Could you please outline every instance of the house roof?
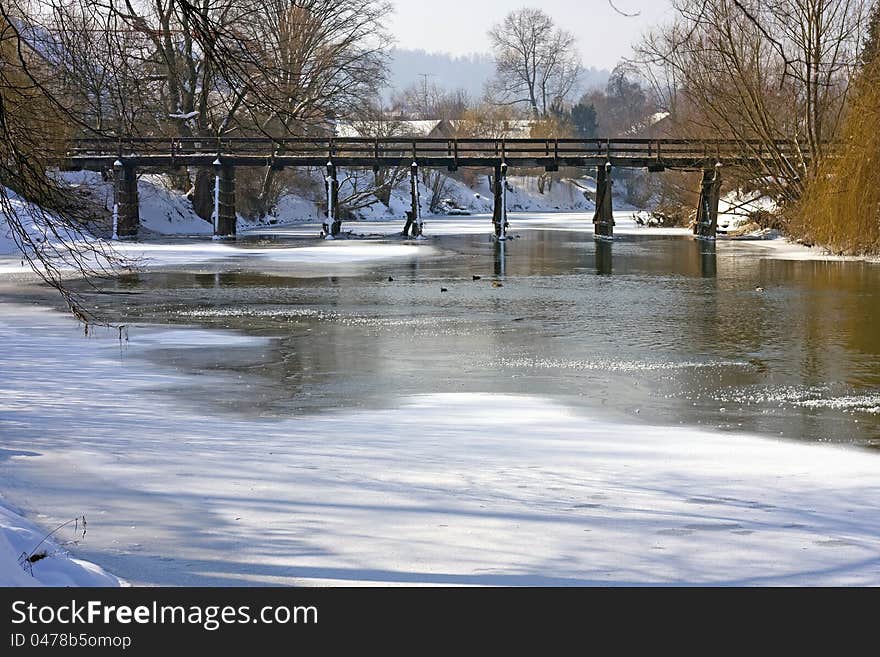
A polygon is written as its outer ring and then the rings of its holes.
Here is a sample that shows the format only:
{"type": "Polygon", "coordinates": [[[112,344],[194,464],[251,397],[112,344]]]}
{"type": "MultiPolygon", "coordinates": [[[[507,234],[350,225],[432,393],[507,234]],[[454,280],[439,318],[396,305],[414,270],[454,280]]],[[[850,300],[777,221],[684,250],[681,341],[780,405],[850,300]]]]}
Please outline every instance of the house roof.
{"type": "MultiPolygon", "coordinates": [[[[529,138],[535,121],[527,119],[515,119],[513,120],[489,121],[492,125],[492,131],[498,133],[498,137],[511,139],[520,138],[529,138]]],[[[479,133],[485,126],[482,122],[467,119],[463,120],[455,120],[449,121],[454,133],[458,134],[479,133]]]]}
{"type": "Polygon", "coordinates": [[[334,129],[334,136],[338,138],[351,138],[385,136],[389,137],[402,136],[425,137],[430,136],[440,128],[444,121],[438,120],[389,120],[367,121],[341,121],[336,123],[334,129]]]}
{"type": "Polygon", "coordinates": [[[429,120],[388,120],[366,121],[338,121],[334,127],[334,136],[338,138],[381,137],[395,137],[399,136],[412,137],[439,137],[466,136],[476,134],[484,134],[488,129],[498,138],[529,138],[535,121],[527,119],[519,119],[482,122],[468,119],[445,120],[441,119],[429,120]]]}
{"type": "Polygon", "coordinates": [[[662,111],[650,115],[639,123],[635,124],[628,129],[625,134],[635,136],[655,126],[669,117],[671,113],[667,111],[662,111]]]}

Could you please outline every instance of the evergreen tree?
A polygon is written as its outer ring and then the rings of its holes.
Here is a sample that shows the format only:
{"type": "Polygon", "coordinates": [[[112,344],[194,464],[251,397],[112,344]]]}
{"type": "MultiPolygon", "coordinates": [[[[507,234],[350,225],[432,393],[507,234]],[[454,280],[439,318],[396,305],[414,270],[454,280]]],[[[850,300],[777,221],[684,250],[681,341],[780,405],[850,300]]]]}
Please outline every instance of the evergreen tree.
{"type": "Polygon", "coordinates": [[[578,137],[584,139],[590,139],[597,137],[597,125],[598,127],[597,113],[594,105],[590,104],[578,103],[571,108],[571,119],[576,131],[578,137]]]}

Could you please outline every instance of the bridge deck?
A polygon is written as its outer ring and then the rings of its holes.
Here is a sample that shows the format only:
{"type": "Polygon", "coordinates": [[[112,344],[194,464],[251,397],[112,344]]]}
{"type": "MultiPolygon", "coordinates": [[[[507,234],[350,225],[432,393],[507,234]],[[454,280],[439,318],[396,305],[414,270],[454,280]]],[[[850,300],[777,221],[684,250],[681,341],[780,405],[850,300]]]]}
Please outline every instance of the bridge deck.
{"type": "MultiPolygon", "coordinates": [[[[727,166],[755,164],[770,155],[760,141],[726,140],[616,139],[537,139],[353,138],[348,139],[302,138],[279,139],[261,138],[226,138],[222,139],[145,137],[117,139],[74,139],[62,164],[68,168],[99,169],[110,167],[116,159],[122,159],[127,165],[141,167],[210,166],[219,157],[226,166],[321,167],[331,160],[336,166],[357,167],[385,167],[408,166],[414,161],[421,166],[454,168],[463,167],[491,167],[504,162],[513,167],[593,167],[610,162],[614,167],[699,170],[710,168],[717,163],[727,166]]],[[[798,155],[796,145],[779,141],[776,153],[795,161],[798,155]]]]}

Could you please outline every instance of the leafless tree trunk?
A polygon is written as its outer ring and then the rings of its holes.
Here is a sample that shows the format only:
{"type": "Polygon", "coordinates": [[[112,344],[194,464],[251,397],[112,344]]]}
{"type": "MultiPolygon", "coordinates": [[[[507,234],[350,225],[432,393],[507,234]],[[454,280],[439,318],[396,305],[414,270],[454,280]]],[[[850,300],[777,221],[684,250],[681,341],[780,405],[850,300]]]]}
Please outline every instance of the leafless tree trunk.
{"type": "Polygon", "coordinates": [[[48,172],[53,161],[64,151],[66,139],[75,129],[88,127],[86,123],[79,123],[64,100],[52,91],[60,86],[57,69],[46,63],[45,54],[34,50],[33,41],[23,36],[22,30],[29,28],[21,16],[0,3],[0,225],[8,227],[8,233],[22,252],[22,257],[42,280],[59,291],[72,311],[83,320],[90,320],[90,314],[65,284],[65,277],[73,272],[85,276],[110,275],[126,264],[107,243],[91,238],[95,209],[72,197],[69,188],[48,172]]]}
{"type": "Polygon", "coordinates": [[[496,74],[490,88],[497,103],[504,104],[527,104],[534,117],[547,116],[550,107],[565,99],[576,84],[580,71],[579,56],[574,45],[576,40],[572,34],[557,27],[546,13],[537,9],[522,9],[510,13],[489,31],[490,42],[494,51],[496,64],[496,74]]]}
{"type": "MultiPolygon", "coordinates": [[[[81,310],[63,284],[63,271],[72,266],[85,275],[107,273],[126,264],[106,242],[92,239],[86,228],[92,211],[70,201],[69,190],[46,170],[63,153],[68,137],[83,135],[197,136],[212,139],[231,134],[293,136],[325,131],[330,119],[351,112],[381,84],[388,41],[382,27],[390,6],[383,0],[114,0],[2,0],[0,10],[0,207],[22,252],[37,272],[66,296],[72,308],[81,310]]],[[[203,201],[209,194],[213,176],[204,171],[196,176],[194,199],[201,216],[211,215],[203,201]]],[[[189,177],[181,174],[179,184],[188,187],[189,177]]]]}
{"type": "MultiPolygon", "coordinates": [[[[255,4],[244,29],[249,44],[256,54],[258,63],[251,82],[259,87],[261,94],[268,102],[248,108],[258,129],[266,134],[277,137],[304,136],[332,131],[333,118],[352,113],[369,104],[386,77],[386,50],[382,38],[384,31],[382,18],[391,10],[383,0],[352,0],[342,3],[331,0],[262,0],[255,4]]],[[[265,210],[270,206],[275,172],[267,167],[260,193],[260,206],[265,210]]]]}
{"type": "Polygon", "coordinates": [[[676,22],[648,36],[640,48],[640,61],[667,108],[672,112],[681,136],[734,138],[760,165],[744,174],[751,179],[761,178],[766,190],[784,202],[794,202],[803,192],[808,167],[821,157],[828,141],[836,136],[856,61],[863,22],[864,2],[860,0],[777,0],[768,3],[755,0],[675,0],[676,22]],[[788,144],[788,148],[779,148],[780,141],[788,144]]]}
{"type": "Polygon", "coordinates": [[[450,181],[444,170],[423,168],[421,172],[422,181],[425,186],[430,192],[429,206],[429,210],[434,213],[439,212],[441,201],[447,196],[450,186],[450,181]]]}

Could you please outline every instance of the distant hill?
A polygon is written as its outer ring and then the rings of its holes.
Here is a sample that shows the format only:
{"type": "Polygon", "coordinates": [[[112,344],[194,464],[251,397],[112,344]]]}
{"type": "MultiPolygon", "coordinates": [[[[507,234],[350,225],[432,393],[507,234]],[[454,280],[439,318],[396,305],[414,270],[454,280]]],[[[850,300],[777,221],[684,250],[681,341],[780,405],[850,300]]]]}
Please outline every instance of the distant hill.
{"type": "MultiPolygon", "coordinates": [[[[485,84],[494,75],[494,59],[489,53],[475,53],[463,56],[457,56],[446,53],[430,53],[422,50],[392,49],[389,67],[389,86],[384,94],[387,99],[394,90],[400,90],[414,84],[422,85],[423,79],[419,74],[429,74],[428,82],[447,89],[464,88],[474,99],[482,96],[485,84]]],[[[584,71],[582,79],[582,90],[605,86],[609,77],[609,71],[590,68],[584,71]]]]}
{"type": "Polygon", "coordinates": [[[482,95],[484,86],[494,72],[494,60],[491,55],[480,53],[457,57],[446,53],[431,53],[421,50],[392,49],[389,70],[389,93],[393,90],[401,90],[413,84],[422,85],[423,79],[420,74],[429,74],[428,82],[442,88],[453,89],[461,88],[466,90],[471,96],[477,98],[482,95]]]}

